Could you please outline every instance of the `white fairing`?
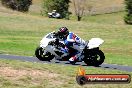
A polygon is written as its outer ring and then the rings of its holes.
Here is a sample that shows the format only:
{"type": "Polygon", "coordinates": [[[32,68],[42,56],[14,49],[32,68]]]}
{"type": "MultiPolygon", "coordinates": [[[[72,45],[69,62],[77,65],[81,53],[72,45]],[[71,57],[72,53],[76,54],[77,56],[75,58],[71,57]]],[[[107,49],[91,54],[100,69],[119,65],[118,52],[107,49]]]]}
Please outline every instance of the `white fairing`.
{"type": "Polygon", "coordinates": [[[57,12],[56,15],[53,15],[53,13],[48,13],[48,15],[50,15],[55,18],[61,17],[60,16],[59,12],[58,14],[57,12]]]}
{"type": "Polygon", "coordinates": [[[54,40],[56,39],[51,39],[43,38],[40,42],[40,47],[44,47],[43,48],[47,46],[49,42],[54,40]]]}
{"type": "Polygon", "coordinates": [[[93,38],[89,40],[88,47],[90,49],[99,47],[99,46],[105,41],[100,38],[93,38]]]}
{"type": "Polygon", "coordinates": [[[55,13],[57,14],[53,17],[60,17],[60,14],[59,13],[55,13]]]}
{"type": "Polygon", "coordinates": [[[48,13],[48,15],[52,15],[52,13],[48,13]]]}
{"type": "MultiPolygon", "coordinates": [[[[43,37],[41,41],[40,42],[40,47],[44,47],[43,48],[47,47],[49,42],[52,41],[54,41],[56,39],[53,35],[53,33],[54,31],[50,33],[43,37]]],[[[60,41],[58,42],[64,43],[64,41],[60,39],[60,41]]]]}
{"type": "Polygon", "coordinates": [[[43,38],[40,42],[40,47],[41,47],[45,48],[48,44],[49,42],[55,40],[55,37],[54,39],[51,35],[50,37],[51,33],[50,33],[45,36],[43,38]]]}

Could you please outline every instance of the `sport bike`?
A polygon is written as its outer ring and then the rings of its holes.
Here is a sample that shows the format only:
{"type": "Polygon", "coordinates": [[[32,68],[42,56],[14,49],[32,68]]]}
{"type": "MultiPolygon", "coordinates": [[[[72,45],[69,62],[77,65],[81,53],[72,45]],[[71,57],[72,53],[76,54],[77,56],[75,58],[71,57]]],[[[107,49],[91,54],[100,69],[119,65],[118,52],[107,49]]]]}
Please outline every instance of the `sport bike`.
{"type": "Polygon", "coordinates": [[[40,42],[40,45],[36,48],[35,53],[36,56],[39,60],[44,61],[49,61],[53,59],[55,59],[61,61],[68,61],[72,64],[75,64],[77,62],[84,62],[89,66],[97,66],[101,65],[104,61],[105,60],[105,56],[103,52],[99,49],[100,45],[105,41],[100,38],[92,38],[88,41],[84,41],[84,40],[80,38],[80,42],[78,46],[80,50],[80,54],[79,58],[81,58],[81,60],[79,61],[69,61],[69,58],[72,56],[72,52],[75,52],[74,49],[69,50],[66,54],[66,52],[64,52],[65,45],[63,39],[59,36],[54,35],[54,32],[51,32],[44,36],[40,42]]]}
{"type": "Polygon", "coordinates": [[[61,17],[60,13],[56,12],[56,10],[54,10],[50,13],[48,13],[48,17],[51,18],[59,18],[57,19],[61,18],[61,17]]]}

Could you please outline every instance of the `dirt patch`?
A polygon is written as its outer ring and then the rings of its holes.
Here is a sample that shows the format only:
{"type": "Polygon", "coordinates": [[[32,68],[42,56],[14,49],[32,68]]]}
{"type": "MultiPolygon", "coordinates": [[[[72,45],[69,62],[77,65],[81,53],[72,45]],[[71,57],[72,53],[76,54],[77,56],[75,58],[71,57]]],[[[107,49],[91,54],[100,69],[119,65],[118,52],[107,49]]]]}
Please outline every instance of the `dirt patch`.
{"type": "Polygon", "coordinates": [[[60,76],[60,74],[55,73],[47,71],[38,70],[26,69],[27,70],[21,69],[15,69],[11,67],[0,67],[0,76],[4,76],[6,78],[10,80],[15,81],[21,80],[22,81],[26,80],[30,80],[30,83],[34,84],[38,84],[42,82],[44,79],[48,80],[49,83],[53,83],[62,84],[63,82],[63,81],[58,79],[60,76]],[[26,78],[28,77],[31,79],[26,78]]]}
{"type": "Polygon", "coordinates": [[[11,67],[0,67],[0,75],[8,77],[18,77],[26,75],[29,75],[35,77],[42,76],[52,78],[60,76],[58,75],[60,74],[51,73],[47,71],[33,70],[25,70],[17,69],[19,70],[14,69],[11,67]]]}

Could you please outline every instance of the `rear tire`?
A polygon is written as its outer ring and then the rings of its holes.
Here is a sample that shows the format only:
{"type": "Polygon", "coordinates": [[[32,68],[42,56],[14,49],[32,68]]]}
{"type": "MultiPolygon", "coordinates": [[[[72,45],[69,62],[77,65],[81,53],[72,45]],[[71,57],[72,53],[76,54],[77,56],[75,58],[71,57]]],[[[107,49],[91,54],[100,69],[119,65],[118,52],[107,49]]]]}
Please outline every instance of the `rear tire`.
{"type": "Polygon", "coordinates": [[[46,54],[43,54],[44,50],[42,47],[37,47],[35,51],[35,54],[38,59],[42,61],[49,61],[53,59],[54,57],[55,56],[50,54],[52,53],[46,52],[46,54]]]}
{"type": "Polygon", "coordinates": [[[50,15],[47,16],[50,18],[52,18],[52,16],[50,15]]]}
{"type": "Polygon", "coordinates": [[[84,62],[88,65],[93,66],[97,66],[101,65],[104,61],[105,57],[103,52],[100,50],[96,50],[98,51],[93,52],[91,56],[87,58],[84,59],[84,62]]]}

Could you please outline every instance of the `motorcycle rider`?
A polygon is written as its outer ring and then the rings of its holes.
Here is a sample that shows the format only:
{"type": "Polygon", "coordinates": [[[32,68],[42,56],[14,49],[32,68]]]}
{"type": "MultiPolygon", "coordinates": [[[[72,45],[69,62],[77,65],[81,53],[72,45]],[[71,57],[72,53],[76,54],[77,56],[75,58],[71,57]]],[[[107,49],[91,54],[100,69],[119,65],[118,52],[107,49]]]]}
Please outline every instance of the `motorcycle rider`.
{"type": "Polygon", "coordinates": [[[64,41],[66,47],[68,47],[64,49],[66,50],[64,51],[67,51],[67,48],[68,48],[68,51],[73,50],[75,51],[70,53],[72,53],[72,56],[69,60],[70,62],[81,61],[81,57],[79,57],[81,54],[82,50],[80,49],[80,45],[81,43],[85,44],[85,41],[80,38],[75,34],[73,32],[69,32],[69,31],[67,27],[63,27],[59,28],[59,29],[57,33],[57,35],[59,35],[64,41]]]}
{"type": "Polygon", "coordinates": [[[57,14],[56,10],[53,10],[52,12],[53,16],[56,16],[56,12],[57,14]]]}

